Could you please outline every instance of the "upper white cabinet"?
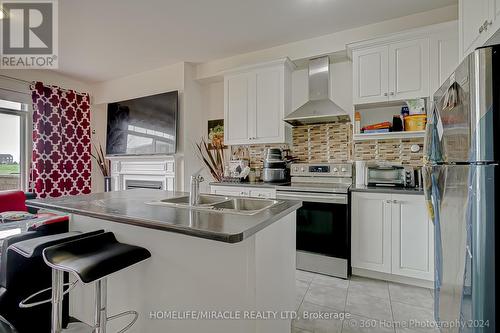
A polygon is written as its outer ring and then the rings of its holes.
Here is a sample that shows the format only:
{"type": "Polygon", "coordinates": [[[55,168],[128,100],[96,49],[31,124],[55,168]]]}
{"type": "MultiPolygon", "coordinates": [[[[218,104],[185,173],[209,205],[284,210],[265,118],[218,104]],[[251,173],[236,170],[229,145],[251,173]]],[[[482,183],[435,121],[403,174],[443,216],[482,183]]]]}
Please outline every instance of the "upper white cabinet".
{"type": "Polygon", "coordinates": [[[375,47],[353,51],[353,86],[354,104],[370,103],[387,101],[388,97],[389,74],[388,49],[388,46],[375,47]]]}
{"type": "Polygon", "coordinates": [[[458,62],[456,22],[449,22],[428,27],[413,30],[371,40],[349,44],[348,48],[353,64],[353,104],[358,105],[363,104],[404,100],[431,96],[443,80],[442,76],[446,74],[446,78],[454,70],[458,62]]]}
{"type": "Polygon", "coordinates": [[[458,24],[457,20],[452,22],[446,23],[447,28],[432,34],[430,38],[430,91],[431,97],[455,70],[459,64],[459,56],[458,52],[459,48],[458,35],[458,24]]]}
{"type": "Polygon", "coordinates": [[[496,33],[500,28],[500,0],[459,0],[459,45],[460,59],[462,59],[477,48],[486,45],[498,43],[500,37],[496,33]]]}
{"type": "Polygon", "coordinates": [[[476,48],[483,45],[491,35],[490,32],[492,31],[491,26],[495,18],[495,4],[498,0],[459,0],[459,22],[460,46],[461,58],[465,57],[476,48]]]}
{"type": "Polygon", "coordinates": [[[291,77],[292,63],[287,59],[232,70],[225,73],[224,80],[224,92],[225,144],[251,144],[274,143],[284,143],[289,141],[287,127],[283,120],[284,116],[290,112],[291,102],[291,77]]]}
{"type": "Polygon", "coordinates": [[[407,41],[391,44],[389,47],[389,100],[396,100],[409,99],[419,97],[424,97],[429,95],[429,42],[428,38],[407,41]]]}
{"type": "Polygon", "coordinates": [[[423,280],[432,281],[434,277],[434,242],[433,223],[428,219],[426,207],[423,195],[416,195],[352,192],[351,251],[352,268],[361,269],[398,276],[423,280]]]}
{"type": "Polygon", "coordinates": [[[419,39],[356,50],[352,52],[353,68],[353,100],[354,104],[372,103],[429,96],[429,39],[419,39]]]}
{"type": "Polygon", "coordinates": [[[226,77],[224,81],[225,89],[225,124],[227,124],[224,132],[225,136],[225,142],[246,140],[250,138],[250,133],[252,129],[249,128],[249,121],[255,108],[255,100],[248,97],[255,94],[255,76],[247,73],[226,77]]]}

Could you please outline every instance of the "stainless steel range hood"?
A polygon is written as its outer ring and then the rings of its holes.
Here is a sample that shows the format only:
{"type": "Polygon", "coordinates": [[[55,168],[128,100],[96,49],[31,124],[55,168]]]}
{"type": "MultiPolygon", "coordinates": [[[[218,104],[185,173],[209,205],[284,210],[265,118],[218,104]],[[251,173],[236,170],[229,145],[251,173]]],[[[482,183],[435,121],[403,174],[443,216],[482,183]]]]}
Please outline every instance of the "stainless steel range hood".
{"type": "Polygon", "coordinates": [[[330,67],[328,55],[324,57],[317,58],[309,60],[309,100],[304,104],[284,118],[284,121],[294,126],[312,124],[316,124],[330,122],[346,122],[350,121],[349,113],[329,99],[330,75],[329,67],[330,67]]]}

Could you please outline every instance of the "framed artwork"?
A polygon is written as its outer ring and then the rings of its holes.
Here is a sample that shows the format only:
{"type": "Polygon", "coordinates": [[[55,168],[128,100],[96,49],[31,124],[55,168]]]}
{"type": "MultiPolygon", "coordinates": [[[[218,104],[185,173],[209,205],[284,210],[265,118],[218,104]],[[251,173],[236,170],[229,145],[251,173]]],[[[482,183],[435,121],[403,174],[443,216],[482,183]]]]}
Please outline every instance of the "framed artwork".
{"type": "Polygon", "coordinates": [[[213,120],[208,120],[208,130],[209,148],[212,149],[212,147],[217,146],[227,148],[224,144],[224,119],[217,119],[213,120]]]}

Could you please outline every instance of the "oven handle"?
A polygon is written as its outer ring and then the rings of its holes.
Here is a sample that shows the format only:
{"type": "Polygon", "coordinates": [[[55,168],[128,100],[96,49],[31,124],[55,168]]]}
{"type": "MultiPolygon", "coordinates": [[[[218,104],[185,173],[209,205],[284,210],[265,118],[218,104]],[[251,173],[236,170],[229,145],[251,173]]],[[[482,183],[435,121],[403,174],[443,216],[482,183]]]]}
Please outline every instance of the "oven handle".
{"type": "Polygon", "coordinates": [[[291,192],[277,191],[277,199],[292,200],[298,200],[310,202],[332,203],[335,204],[347,204],[347,196],[340,194],[324,194],[326,195],[318,194],[314,194],[302,192],[291,192]]]}

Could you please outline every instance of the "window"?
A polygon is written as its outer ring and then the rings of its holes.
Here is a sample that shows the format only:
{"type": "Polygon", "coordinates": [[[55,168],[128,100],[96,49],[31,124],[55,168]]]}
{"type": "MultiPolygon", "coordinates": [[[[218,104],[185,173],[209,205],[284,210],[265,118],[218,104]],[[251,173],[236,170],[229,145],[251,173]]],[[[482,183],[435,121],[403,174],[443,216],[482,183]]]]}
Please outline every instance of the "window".
{"type": "Polygon", "coordinates": [[[28,105],[23,103],[0,99],[0,190],[22,189],[27,190],[27,181],[29,154],[27,147],[27,125],[28,105]]]}

